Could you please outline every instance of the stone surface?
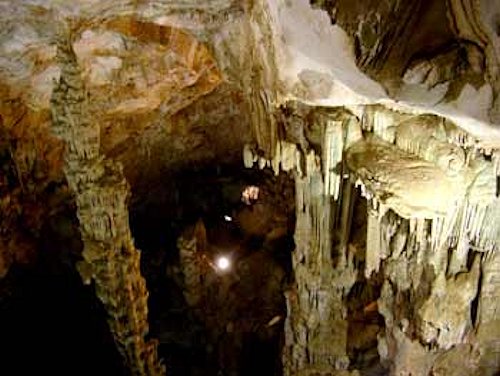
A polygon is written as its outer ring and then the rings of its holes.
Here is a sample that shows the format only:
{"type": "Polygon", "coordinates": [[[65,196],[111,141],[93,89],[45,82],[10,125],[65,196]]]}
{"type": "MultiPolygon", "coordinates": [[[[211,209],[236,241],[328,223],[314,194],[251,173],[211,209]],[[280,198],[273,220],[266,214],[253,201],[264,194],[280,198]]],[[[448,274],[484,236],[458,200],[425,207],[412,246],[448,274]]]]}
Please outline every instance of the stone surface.
{"type": "Polygon", "coordinates": [[[105,159],[99,153],[99,127],[97,122],[91,119],[86,98],[86,92],[70,39],[64,33],[57,42],[57,57],[61,73],[59,80],[53,91],[51,102],[53,120],[52,131],[66,144],[64,171],[69,186],[75,196],[78,217],[84,249],[82,254],[83,260],[77,266],[85,285],[94,280],[97,295],[103,304],[108,315],[108,323],[118,348],[132,375],[165,375],[165,370],[158,360],[155,341],[146,341],[144,337],[148,334],[147,299],[148,295],[145,282],[140,272],[140,253],[134,246],[129,226],[128,211],[126,204],[129,189],[119,164],[105,159]]]}
{"type": "MultiPolygon", "coordinates": [[[[287,296],[288,312],[285,328],[284,373],[290,375],[357,373],[349,353],[349,323],[351,291],[369,289],[367,305],[381,314],[386,327],[377,332],[379,358],[390,374],[435,375],[463,374],[492,375],[500,369],[498,287],[500,227],[498,181],[500,174],[500,94],[498,0],[405,1],[337,0],[82,1],[0,1],[0,118],[0,277],[5,276],[13,263],[27,263],[35,257],[39,230],[53,211],[76,201],[85,249],[80,271],[86,282],[95,279],[97,293],[110,313],[110,325],[130,366],[137,374],[162,372],[154,355],[154,345],[143,340],[147,328],[145,284],[139,273],[139,257],[128,227],[127,197],[130,183],[134,207],[161,200],[163,181],[178,171],[202,164],[238,164],[292,174],[296,183],[296,249],[293,255],[294,283],[287,296]],[[76,54],[61,64],[56,41],[65,31],[76,54]],[[49,132],[57,128],[64,144],[49,132]],[[130,319],[125,325],[117,318],[122,314],[130,319]],[[355,207],[359,225],[352,226],[355,207]],[[138,342],[126,343],[129,332],[138,342]],[[132,290],[136,299],[124,294],[132,290]]],[[[257,234],[267,226],[266,211],[258,211],[264,225],[241,215],[241,225],[257,234]]],[[[187,282],[186,296],[194,305],[198,297],[189,294],[201,287],[187,282]]],[[[183,263],[188,271],[191,259],[185,256],[183,263]]]]}

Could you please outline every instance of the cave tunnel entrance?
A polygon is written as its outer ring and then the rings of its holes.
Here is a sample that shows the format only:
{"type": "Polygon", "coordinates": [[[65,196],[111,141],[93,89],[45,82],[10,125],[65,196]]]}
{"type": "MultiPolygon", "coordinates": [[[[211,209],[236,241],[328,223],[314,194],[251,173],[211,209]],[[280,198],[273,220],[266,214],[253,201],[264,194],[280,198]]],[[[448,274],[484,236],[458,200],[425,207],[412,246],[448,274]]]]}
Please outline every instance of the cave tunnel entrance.
{"type": "Polygon", "coordinates": [[[284,339],[283,328],[286,315],[286,306],[283,293],[292,279],[291,253],[294,248],[293,235],[295,224],[295,199],[293,178],[285,174],[274,176],[270,170],[245,169],[240,165],[214,165],[192,166],[194,167],[173,173],[156,186],[155,195],[150,194],[146,201],[139,196],[133,197],[130,210],[131,228],[137,247],[142,250],[141,267],[149,289],[150,327],[151,336],[160,340],[159,355],[164,358],[171,375],[278,375],[282,374],[281,351],[284,339]],[[230,264],[228,270],[220,270],[216,262],[219,256],[228,257],[230,264]],[[250,191],[250,199],[241,199],[250,191]]]}

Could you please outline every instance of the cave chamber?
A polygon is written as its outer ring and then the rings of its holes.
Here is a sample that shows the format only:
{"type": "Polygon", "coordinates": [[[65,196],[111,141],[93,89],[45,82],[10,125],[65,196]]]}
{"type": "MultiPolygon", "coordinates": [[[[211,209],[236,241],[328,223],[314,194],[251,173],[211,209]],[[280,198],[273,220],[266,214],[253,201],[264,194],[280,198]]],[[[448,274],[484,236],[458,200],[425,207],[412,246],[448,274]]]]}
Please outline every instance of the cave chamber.
{"type": "Polygon", "coordinates": [[[3,374],[99,375],[328,376],[339,375],[494,376],[500,373],[500,131],[499,8],[497,0],[326,1],[282,0],[83,1],[0,1],[0,336],[3,374]]]}

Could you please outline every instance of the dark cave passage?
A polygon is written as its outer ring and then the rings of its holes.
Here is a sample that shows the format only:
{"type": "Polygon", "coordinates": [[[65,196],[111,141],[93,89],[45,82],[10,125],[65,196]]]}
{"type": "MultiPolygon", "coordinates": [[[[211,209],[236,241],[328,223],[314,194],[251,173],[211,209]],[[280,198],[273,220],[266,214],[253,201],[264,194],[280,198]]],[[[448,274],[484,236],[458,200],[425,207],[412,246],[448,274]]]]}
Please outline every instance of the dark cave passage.
{"type": "Polygon", "coordinates": [[[43,193],[43,200],[23,192],[21,196],[23,200],[52,205],[50,209],[38,216],[33,214],[38,207],[34,205],[21,211],[24,216],[16,221],[18,229],[30,242],[26,243],[20,242],[15,243],[19,250],[26,249],[25,257],[12,265],[7,275],[0,280],[0,342],[2,369],[1,374],[6,376],[31,375],[127,375],[108,326],[104,309],[97,297],[93,287],[85,286],[75,267],[75,262],[81,258],[82,246],[74,204],[67,194],[67,190],[63,181],[48,185],[43,193]],[[30,228],[26,222],[36,224],[30,228]]]}
{"type": "MultiPolygon", "coordinates": [[[[151,337],[159,339],[159,354],[167,365],[170,375],[278,375],[282,374],[281,353],[286,308],[283,293],[292,278],[290,253],[293,249],[294,211],[294,181],[287,175],[276,177],[269,171],[245,170],[240,165],[196,168],[173,175],[157,190],[158,194],[139,199],[130,209],[130,221],[135,242],[141,251],[141,268],[150,294],[148,302],[151,337]],[[185,288],[177,241],[180,236],[190,232],[197,223],[202,223],[206,234],[207,254],[216,255],[218,251],[231,253],[231,269],[227,274],[207,273],[203,292],[203,304],[193,306],[186,303],[185,288]],[[249,185],[260,187],[260,197],[252,206],[241,201],[242,191],[249,185]]],[[[97,298],[93,287],[84,285],[75,267],[76,262],[81,259],[82,245],[73,202],[66,198],[63,205],[54,213],[45,218],[36,243],[35,257],[25,265],[15,265],[0,282],[0,345],[5,375],[49,374],[54,375],[96,375],[101,374],[121,376],[127,373],[110,332],[103,306],[97,298]]],[[[56,188],[49,196],[62,195],[56,188]]]]}
{"type": "Polygon", "coordinates": [[[2,351],[2,375],[101,375],[101,374],[122,376],[126,373],[105,319],[105,313],[93,290],[82,284],[80,277],[77,273],[58,273],[39,267],[29,269],[14,267],[2,282],[2,297],[0,303],[0,347],[2,351]]]}
{"type": "Polygon", "coordinates": [[[294,188],[292,179],[284,175],[275,178],[270,171],[245,170],[240,166],[223,166],[219,165],[178,172],[163,183],[163,193],[157,195],[145,205],[140,205],[144,200],[134,200],[138,204],[130,209],[132,231],[138,247],[142,252],[141,266],[148,285],[151,336],[160,340],[159,351],[172,375],[281,375],[281,352],[286,307],[283,292],[291,278],[291,260],[290,253],[293,249],[294,211],[294,188]],[[195,239],[198,246],[194,260],[183,264],[178,245],[179,237],[195,239]],[[247,186],[259,186],[259,199],[251,206],[242,202],[242,193],[247,186]],[[227,272],[219,273],[214,269],[215,259],[220,254],[229,255],[231,266],[227,272]],[[195,288],[188,286],[187,278],[192,278],[191,264],[195,264],[198,252],[202,260],[196,278],[202,281],[195,288]],[[195,302],[189,301],[193,294],[195,302]]]}

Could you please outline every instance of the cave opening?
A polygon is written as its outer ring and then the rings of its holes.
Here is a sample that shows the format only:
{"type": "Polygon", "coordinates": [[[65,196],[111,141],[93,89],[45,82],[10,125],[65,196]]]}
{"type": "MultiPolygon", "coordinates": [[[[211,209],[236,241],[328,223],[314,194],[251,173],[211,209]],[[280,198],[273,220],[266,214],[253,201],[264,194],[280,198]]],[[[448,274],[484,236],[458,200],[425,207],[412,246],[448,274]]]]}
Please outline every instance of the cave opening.
{"type": "Polygon", "coordinates": [[[158,193],[145,200],[133,196],[130,211],[131,229],[137,245],[142,252],[141,267],[149,292],[149,309],[150,335],[159,340],[159,356],[165,359],[171,375],[282,375],[281,353],[284,339],[283,331],[286,314],[284,293],[292,279],[291,253],[294,248],[293,235],[295,224],[295,196],[293,179],[285,173],[275,177],[271,170],[245,169],[240,165],[208,164],[195,166],[172,173],[159,184],[158,193]]]}

